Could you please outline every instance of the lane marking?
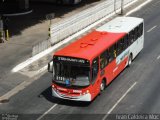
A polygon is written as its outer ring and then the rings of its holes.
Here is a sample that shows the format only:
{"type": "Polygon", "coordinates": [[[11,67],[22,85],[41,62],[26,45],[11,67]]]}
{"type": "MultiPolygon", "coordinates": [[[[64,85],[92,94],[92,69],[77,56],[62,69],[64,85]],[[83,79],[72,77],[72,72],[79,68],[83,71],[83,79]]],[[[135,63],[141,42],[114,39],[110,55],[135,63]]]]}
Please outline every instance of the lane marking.
{"type": "Polygon", "coordinates": [[[157,58],[158,61],[160,58],[160,54],[157,58]]]}
{"type": "Polygon", "coordinates": [[[155,29],[157,26],[156,25],[154,26],[147,31],[148,33],[155,29]]]}
{"type": "Polygon", "coordinates": [[[147,0],[147,1],[143,3],[137,7],[125,14],[124,16],[127,16],[137,11],[143,7],[147,4],[153,0],[147,0]]]}
{"type": "MultiPolygon", "coordinates": [[[[49,48],[38,54],[34,56],[19,64],[12,69],[12,72],[17,72],[21,70],[27,66],[38,60],[48,54],[52,52],[64,44],[67,43],[73,39],[86,32],[92,28],[96,26],[112,16],[116,14],[116,12],[114,12],[101,19],[90,25],[79,32],[74,34],[74,35],[71,36],[67,38],[61,42],[52,47],[49,48]]],[[[130,6],[132,4],[138,1],[139,0],[135,0],[131,2],[124,6],[124,8],[126,8],[130,6]]],[[[122,9],[118,9],[117,12],[118,12],[122,9]]]]}
{"type": "Polygon", "coordinates": [[[59,104],[54,104],[51,108],[46,111],[46,112],[36,119],[36,120],[40,120],[53,109],[59,104]]]}
{"type": "Polygon", "coordinates": [[[136,81],[123,95],[114,105],[107,113],[103,118],[102,120],[106,120],[106,119],[108,116],[116,107],[123,99],[134,87],[137,83],[136,81]]]}

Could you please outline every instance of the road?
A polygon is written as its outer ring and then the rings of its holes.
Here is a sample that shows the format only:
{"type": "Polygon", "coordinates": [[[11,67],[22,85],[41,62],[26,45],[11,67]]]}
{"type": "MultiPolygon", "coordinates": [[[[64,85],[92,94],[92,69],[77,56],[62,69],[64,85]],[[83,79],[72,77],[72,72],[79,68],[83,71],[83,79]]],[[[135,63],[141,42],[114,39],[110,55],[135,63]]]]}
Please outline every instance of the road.
{"type": "MultiPolygon", "coordinates": [[[[156,113],[156,114],[160,113],[160,93],[159,95],[160,87],[160,76],[159,72],[160,66],[160,40],[159,42],[160,34],[160,18],[159,14],[160,0],[154,0],[140,10],[130,15],[131,16],[140,17],[144,18],[145,22],[145,42],[143,51],[139,54],[133,62],[131,67],[127,68],[107,87],[103,93],[99,96],[91,103],[87,103],[67,101],[59,100],[51,97],[51,90],[50,86],[51,82],[51,74],[47,73],[45,74],[22,91],[12,97],[8,103],[2,104],[0,106],[0,113],[8,113],[19,114],[21,118],[22,114],[27,118],[37,119],[38,118],[43,120],[47,119],[58,120],[94,120],[98,120],[111,119],[107,114],[109,113],[113,114],[127,114],[136,113],[134,114],[142,113],[147,114],[156,113]]],[[[115,116],[111,116],[114,118],[111,118],[115,120],[115,116]]]]}

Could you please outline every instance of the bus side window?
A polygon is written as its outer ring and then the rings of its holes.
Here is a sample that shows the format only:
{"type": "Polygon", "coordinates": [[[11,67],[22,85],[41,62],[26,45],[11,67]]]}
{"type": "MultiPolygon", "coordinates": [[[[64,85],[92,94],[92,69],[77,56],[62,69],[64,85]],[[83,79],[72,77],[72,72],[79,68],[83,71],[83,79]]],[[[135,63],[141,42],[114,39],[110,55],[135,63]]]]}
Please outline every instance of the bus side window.
{"type": "Polygon", "coordinates": [[[132,45],[131,44],[131,34],[129,32],[128,37],[128,46],[132,45]]]}
{"type": "Polygon", "coordinates": [[[124,47],[124,39],[123,37],[120,41],[121,49],[122,52],[125,48],[124,47]]]}
{"type": "Polygon", "coordinates": [[[132,44],[134,41],[134,31],[132,31],[134,30],[130,31],[129,35],[130,43],[132,44]]]}
{"type": "Polygon", "coordinates": [[[118,57],[117,56],[117,44],[114,44],[114,58],[118,57]]]}
{"type": "Polygon", "coordinates": [[[141,26],[139,24],[138,29],[138,33],[137,31],[138,37],[138,39],[141,35],[140,30],[141,30],[141,26]]]}
{"type": "Polygon", "coordinates": [[[116,45],[117,44],[113,45],[109,48],[109,62],[110,62],[117,56],[116,45]]]}
{"type": "Polygon", "coordinates": [[[104,51],[100,56],[100,68],[102,69],[106,67],[108,63],[108,50],[104,51]]]}
{"type": "Polygon", "coordinates": [[[142,22],[139,26],[139,37],[141,37],[143,33],[143,24],[142,22]]]}
{"type": "Polygon", "coordinates": [[[128,36],[127,34],[124,38],[124,48],[125,50],[128,46],[128,36]]]}
{"type": "Polygon", "coordinates": [[[144,31],[143,26],[144,26],[142,22],[141,27],[141,36],[143,33],[143,29],[144,31]]]}
{"type": "Polygon", "coordinates": [[[139,27],[138,25],[135,29],[135,39],[136,41],[139,37],[139,27]]]}
{"type": "Polygon", "coordinates": [[[136,28],[132,30],[132,35],[133,41],[132,44],[136,39],[136,28]]]}
{"type": "Polygon", "coordinates": [[[94,83],[97,77],[99,69],[99,65],[97,64],[99,64],[98,59],[98,57],[94,59],[92,63],[92,83],[94,83]]]}
{"type": "Polygon", "coordinates": [[[118,56],[121,52],[121,41],[118,41],[117,44],[117,54],[118,56]]]}

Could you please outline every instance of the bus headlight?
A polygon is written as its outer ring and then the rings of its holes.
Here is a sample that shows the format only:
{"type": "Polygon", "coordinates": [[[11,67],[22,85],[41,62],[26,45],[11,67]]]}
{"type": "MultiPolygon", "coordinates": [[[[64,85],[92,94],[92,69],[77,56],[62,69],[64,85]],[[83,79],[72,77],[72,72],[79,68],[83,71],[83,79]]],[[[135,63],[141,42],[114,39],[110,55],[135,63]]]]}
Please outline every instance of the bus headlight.
{"type": "Polygon", "coordinates": [[[89,90],[86,90],[82,95],[88,94],[89,92],[89,90]]]}
{"type": "Polygon", "coordinates": [[[87,90],[86,93],[89,93],[89,90],[87,90]]]}

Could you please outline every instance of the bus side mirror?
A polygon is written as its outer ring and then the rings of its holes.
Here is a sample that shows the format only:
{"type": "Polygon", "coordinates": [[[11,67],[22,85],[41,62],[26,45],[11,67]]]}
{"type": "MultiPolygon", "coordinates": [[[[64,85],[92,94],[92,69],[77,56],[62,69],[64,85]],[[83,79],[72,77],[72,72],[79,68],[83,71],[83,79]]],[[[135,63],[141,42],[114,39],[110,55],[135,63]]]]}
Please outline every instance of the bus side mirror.
{"type": "Polygon", "coordinates": [[[52,61],[48,63],[48,72],[53,73],[53,61],[52,61]]]}

